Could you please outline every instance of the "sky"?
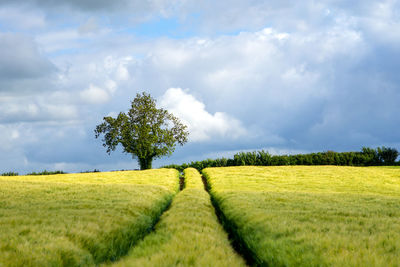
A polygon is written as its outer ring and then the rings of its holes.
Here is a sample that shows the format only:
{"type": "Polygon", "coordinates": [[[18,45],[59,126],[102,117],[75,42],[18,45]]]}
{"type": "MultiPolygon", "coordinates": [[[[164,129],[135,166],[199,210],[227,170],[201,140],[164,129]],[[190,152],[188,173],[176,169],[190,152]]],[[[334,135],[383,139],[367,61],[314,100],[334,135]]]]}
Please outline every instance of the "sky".
{"type": "Polygon", "coordinates": [[[178,146],[172,156],[156,160],[153,166],[230,156],[239,151],[267,150],[273,154],[289,154],[331,150],[338,151],[359,151],[364,146],[386,146],[400,149],[400,1],[288,0],[259,1],[255,0],[223,0],[217,1],[167,0],[0,0],[0,172],[16,171],[22,174],[33,171],[58,170],[77,172],[97,169],[103,171],[139,168],[137,162],[119,149],[108,155],[100,139],[95,139],[94,130],[105,116],[114,116],[129,109],[131,100],[140,92],[150,93],[157,101],[157,105],[167,109],[187,124],[190,132],[189,141],[184,147],[178,146]]]}

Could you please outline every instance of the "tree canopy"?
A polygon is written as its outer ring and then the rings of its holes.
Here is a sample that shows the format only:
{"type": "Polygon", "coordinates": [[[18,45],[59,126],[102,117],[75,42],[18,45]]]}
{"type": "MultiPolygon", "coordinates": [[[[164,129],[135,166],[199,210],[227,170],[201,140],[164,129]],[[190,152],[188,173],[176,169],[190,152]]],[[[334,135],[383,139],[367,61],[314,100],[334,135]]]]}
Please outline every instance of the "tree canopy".
{"type": "Polygon", "coordinates": [[[96,139],[104,133],[103,142],[103,146],[107,148],[107,153],[114,151],[119,144],[122,145],[124,153],[131,153],[133,158],[137,158],[141,169],[151,169],[153,159],[159,158],[163,156],[170,155],[174,152],[177,143],[182,145],[187,142],[189,133],[186,126],[176,117],[164,109],[156,107],[156,101],[148,94],[144,92],[141,94],[137,94],[135,98],[131,103],[131,109],[126,113],[122,112],[115,118],[109,116],[103,118],[103,123],[96,126],[95,133],[96,139]]]}

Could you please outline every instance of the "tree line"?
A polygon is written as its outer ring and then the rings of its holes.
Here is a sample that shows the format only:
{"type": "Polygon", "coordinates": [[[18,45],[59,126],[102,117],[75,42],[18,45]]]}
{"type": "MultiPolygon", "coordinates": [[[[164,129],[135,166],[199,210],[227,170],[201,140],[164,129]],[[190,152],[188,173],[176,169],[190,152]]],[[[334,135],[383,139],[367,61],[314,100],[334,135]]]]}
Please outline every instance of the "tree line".
{"type": "Polygon", "coordinates": [[[200,161],[193,161],[189,163],[185,163],[180,165],[175,164],[162,166],[166,168],[174,168],[182,172],[185,168],[192,167],[200,171],[205,168],[210,167],[244,166],[271,166],[294,165],[327,165],[350,166],[371,166],[400,165],[400,162],[396,162],[399,153],[396,149],[382,146],[375,149],[366,147],[363,147],[361,151],[353,152],[340,152],[330,151],[304,154],[286,155],[272,155],[267,151],[240,152],[235,154],[232,158],[226,158],[208,159],[200,161]]]}

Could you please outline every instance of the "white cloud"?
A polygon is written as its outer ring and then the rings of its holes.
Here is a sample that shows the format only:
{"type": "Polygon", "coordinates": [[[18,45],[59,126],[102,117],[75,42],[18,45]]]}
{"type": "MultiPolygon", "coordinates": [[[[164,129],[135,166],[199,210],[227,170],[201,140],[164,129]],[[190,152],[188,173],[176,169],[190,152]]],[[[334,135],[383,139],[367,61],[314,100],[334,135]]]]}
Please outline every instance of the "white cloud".
{"type": "Polygon", "coordinates": [[[18,130],[13,130],[11,133],[11,139],[14,139],[12,140],[17,139],[21,136],[20,135],[18,130]]]}
{"type": "Polygon", "coordinates": [[[129,72],[126,67],[122,64],[120,64],[117,69],[116,72],[116,78],[119,80],[128,80],[129,78],[129,72]]]}
{"type": "MultiPolygon", "coordinates": [[[[313,1],[205,1],[200,3],[192,0],[160,1],[98,1],[80,0],[62,1],[34,0],[19,1],[5,0],[0,2],[0,25],[4,33],[0,35],[0,127],[10,150],[16,149],[14,166],[26,161],[32,166],[47,166],[42,162],[66,162],[71,170],[78,161],[86,161],[94,154],[89,147],[87,154],[77,160],[77,155],[92,143],[88,141],[93,134],[93,126],[106,114],[116,115],[125,110],[137,91],[146,90],[153,95],[163,95],[161,100],[191,127],[191,149],[182,148],[183,155],[203,155],[209,151],[270,147],[278,147],[308,151],[326,149],[352,149],[355,145],[383,144],[398,143],[400,100],[398,68],[399,34],[399,1],[327,1],[317,3],[313,1]],[[53,149],[66,140],[68,144],[62,149],[53,149]],[[109,101],[110,105],[82,105],[82,103],[100,104],[109,101]],[[71,129],[79,124],[85,125],[89,128],[71,129]],[[27,146],[25,141],[29,138],[37,138],[27,146]],[[171,87],[190,88],[190,92],[171,87]],[[182,36],[167,37],[172,32],[182,36]],[[215,139],[218,143],[200,142],[215,139]],[[79,137],[77,133],[82,131],[86,134],[79,137]],[[77,144],[75,152],[70,144],[77,144]],[[201,150],[203,154],[196,154],[196,149],[201,150]],[[70,154],[62,154],[70,148],[70,154]],[[143,21],[150,22],[140,27],[143,21]],[[58,75],[47,75],[55,71],[58,75]],[[28,149],[32,153],[23,155],[28,149]]],[[[10,162],[0,159],[2,165],[7,167],[10,162]]],[[[92,164],[100,159],[94,157],[92,164]]]]}
{"type": "Polygon", "coordinates": [[[110,97],[106,90],[100,89],[102,88],[97,87],[92,84],[90,84],[89,88],[86,89],[80,93],[80,96],[83,101],[87,103],[94,104],[101,104],[106,102],[110,100],[110,97]]]}
{"type": "Polygon", "coordinates": [[[43,107],[43,108],[46,112],[47,110],[48,117],[49,119],[58,120],[67,120],[65,121],[77,119],[76,118],[78,117],[78,112],[76,106],[72,105],[60,105],[48,104],[43,107]]]}
{"type": "Polygon", "coordinates": [[[132,64],[129,69],[135,79],[133,83],[135,88],[168,88],[177,85],[181,87],[188,88],[202,96],[211,110],[216,110],[220,107],[226,112],[233,115],[241,120],[251,121],[251,124],[262,124],[273,132],[283,124],[291,122],[288,117],[283,121],[281,116],[296,116],[298,110],[307,109],[317,101],[324,101],[336,89],[329,86],[332,78],[332,68],[340,64],[342,69],[357,63],[367,52],[365,41],[358,32],[344,27],[335,27],[329,31],[323,31],[300,33],[295,32],[290,34],[276,30],[270,27],[256,32],[244,32],[234,35],[211,38],[193,38],[178,40],[164,39],[148,44],[149,56],[142,59],[139,64],[132,64]]]}
{"type": "Polygon", "coordinates": [[[49,53],[66,50],[79,49],[80,45],[78,41],[79,39],[83,39],[79,33],[76,29],[68,29],[62,30],[58,29],[53,31],[48,31],[38,35],[36,35],[36,40],[43,48],[45,52],[49,53]]]}
{"type": "Polygon", "coordinates": [[[113,95],[117,89],[117,83],[114,81],[110,79],[106,81],[105,83],[106,89],[111,93],[109,94],[113,95]]]}
{"type": "Polygon", "coordinates": [[[188,127],[190,133],[189,137],[191,141],[205,141],[214,138],[222,138],[235,139],[246,135],[246,131],[243,127],[240,121],[223,112],[217,112],[213,114],[209,113],[205,108],[205,105],[193,96],[179,88],[169,88],[161,98],[160,105],[165,108],[183,121],[188,127]]]}
{"type": "Polygon", "coordinates": [[[369,6],[369,13],[359,18],[360,26],[364,29],[366,33],[370,33],[375,40],[379,42],[392,44],[398,46],[400,42],[400,21],[399,14],[400,10],[400,6],[399,1],[387,0],[385,1],[378,1],[369,6]]]}
{"type": "Polygon", "coordinates": [[[117,58],[110,55],[105,57],[103,64],[103,66],[95,66],[98,68],[103,69],[105,73],[106,72],[108,76],[112,77],[117,81],[125,81],[129,79],[130,77],[129,71],[128,71],[127,67],[133,59],[133,58],[129,56],[125,57],[119,57],[117,58]]]}

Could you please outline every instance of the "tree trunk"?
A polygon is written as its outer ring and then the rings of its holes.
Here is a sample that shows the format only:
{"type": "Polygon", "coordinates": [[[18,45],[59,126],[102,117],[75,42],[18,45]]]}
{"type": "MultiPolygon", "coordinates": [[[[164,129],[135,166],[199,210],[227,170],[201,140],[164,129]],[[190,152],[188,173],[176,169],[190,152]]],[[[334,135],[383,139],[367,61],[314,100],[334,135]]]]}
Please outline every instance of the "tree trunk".
{"type": "Polygon", "coordinates": [[[150,157],[148,158],[139,158],[140,171],[141,170],[151,169],[152,167],[152,158],[150,157]]]}

